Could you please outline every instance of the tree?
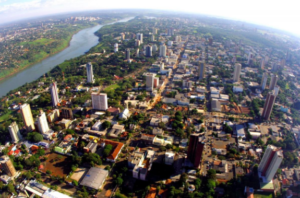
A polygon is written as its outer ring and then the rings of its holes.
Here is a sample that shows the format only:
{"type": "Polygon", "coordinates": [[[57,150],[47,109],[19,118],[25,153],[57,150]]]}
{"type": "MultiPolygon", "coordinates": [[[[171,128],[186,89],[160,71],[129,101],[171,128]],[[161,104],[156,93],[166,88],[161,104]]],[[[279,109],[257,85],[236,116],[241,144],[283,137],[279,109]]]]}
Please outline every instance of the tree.
{"type": "Polygon", "coordinates": [[[195,186],[197,190],[201,187],[202,182],[201,179],[197,178],[195,181],[195,186]]]}
{"type": "Polygon", "coordinates": [[[103,155],[106,157],[108,157],[110,154],[113,148],[113,146],[109,144],[105,145],[103,152],[103,155]]]}
{"type": "Polygon", "coordinates": [[[188,175],[186,173],[182,173],[180,177],[180,181],[182,184],[186,182],[188,178],[188,175]]]}
{"type": "Polygon", "coordinates": [[[104,121],[102,125],[104,129],[109,128],[111,127],[111,123],[108,121],[104,121]]]}
{"type": "Polygon", "coordinates": [[[72,183],[74,186],[78,186],[78,182],[75,180],[73,180],[72,183]]]}
{"type": "Polygon", "coordinates": [[[121,186],[123,183],[123,179],[121,177],[117,177],[115,180],[115,182],[117,186],[121,186]]]}
{"type": "Polygon", "coordinates": [[[216,170],[215,169],[211,169],[207,171],[207,175],[209,179],[214,180],[216,179],[216,170]]]}

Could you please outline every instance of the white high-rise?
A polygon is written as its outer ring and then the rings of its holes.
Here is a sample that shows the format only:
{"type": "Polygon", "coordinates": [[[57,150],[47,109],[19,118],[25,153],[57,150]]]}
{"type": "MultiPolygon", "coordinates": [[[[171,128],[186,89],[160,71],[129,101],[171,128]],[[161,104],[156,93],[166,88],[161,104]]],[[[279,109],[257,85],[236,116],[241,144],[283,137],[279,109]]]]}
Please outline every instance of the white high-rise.
{"type": "Polygon", "coordinates": [[[43,134],[44,134],[50,131],[46,116],[45,112],[42,111],[44,110],[40,110],[40,112],[36,120],[36,123],[38,127],[39,132],[43,134]]]}
{"type": "Polygon", "coordinates": [[[149,91],[153,91],[154,85],[154,80],[155,74],[148,74],[146,77],[146,90],[149,91]]]}
{"type": "Polygon", "coordinates": [[[115,43],[114,46],[114,51],[115,53],[118,52],[118,43],[115,43]]]}
{"type": "Polygon", "coordinates": [[[269,87],[270,90],[273,90],[277,84],[278,79],[278,75],[274,74],[272,74],[271,77],[271,79],[269,87]]]}
{"type": "Polygon", "coordinates": [[[59,99],[57,86],[56,82],[52,82],[50,85],[50,90],[52,102],[52,106],[54,107],[58,106],[59,101],[60,103],[59,99]]]}
{"type": "Polygon", "coordinates": [[[91,94],[92,100],[92,105],[93,109],[98,110],[106,111],[108,109],[108,105],[107,94],[105,93],[93,93],[91,94]]]}
{"type": "Polygon", "coordinates": [[[164,63],[162,62],[160,66],[160,71],[161,73],[164,69],[164,63]]]}
{"type": "Polygon", "coordinates": [[[20,139],[22,139],[22,135],[21,134],[18,126],[16,122],[12,122],[14,123],[11,123],[11,125],[9,125],[8,129],[13,143],[15,143],[19,142],[20,139]]]}
{"type": "Polygon", "coordinates": [[[233,81],[235,82],[239,82],[240,80],[241,65],[242,64],[236,63],[238,64],[235,64],[234,70],[233,81]]]}
{"type": "Polygon", "coordinates": [[[24,124],[26,128],[27,132],[31,132],[31,131],[35,130],[35,127],[32,114],[31,110],[30,105],[25,103],[26,104],[21,105],[20,108],[24,124]]]}
{"type": "Polygon", "coordinates": [[[166,57],[166,52],[167,48],[165,44],[161,44],[163,45],[160,45],[159,54],[160,57],[166,57]]]}
{"type": "Polygon", "coordinates": [[[91,63],[92,62],[90,62],[86,64],[87,79],[87,83],[94,83],[94,82],[93,67],[91,63]]]}
{"type": "Polygon", "coordinates": [[[280,166],[281,162],[282,162],[283,158],[282,150],[272,145],[268,145],[268,146],[260,163],[258,167],[259,174],[264,177],[266,181],[264,182],[270,182],[273,178],[277,171],[280,166]]]}
{"type": "Polygon", "coordinates": [[[143,41],[143,33],[137,33],[136,36],[137,40],[139,40],[142,45],[143,41]]]}
{"type": "Polygon", "coordinates": [[[268,77],[267,73],[263,73],[261,84],[262,91],[263,90],[264,90],[266,86],[268,78],[268,77]]]}

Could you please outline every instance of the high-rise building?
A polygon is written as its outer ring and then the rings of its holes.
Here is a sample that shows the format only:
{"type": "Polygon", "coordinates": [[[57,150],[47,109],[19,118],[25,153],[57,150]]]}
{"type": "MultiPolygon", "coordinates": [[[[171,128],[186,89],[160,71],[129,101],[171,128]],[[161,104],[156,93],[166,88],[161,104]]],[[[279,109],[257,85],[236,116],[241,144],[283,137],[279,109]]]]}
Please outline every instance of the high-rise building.
{"type": "Polygon", "coordinates": [[[159,49],[158,48],[156,44],[153,44],[152,47],[152,51],[155,52],[159,49]]]}
{"type": "Polygon", "coordinates": [[[137,39],[138,40],[139,40],[142,45],[143,41],[143,33],[137,33],[136,37],[137,39]]]}
{"type": "Polygon", "coordinates": [[[11,125],[9,125],[8,129],[13,143],[15,143],[19,142],[20,139],[22,139],[22,135],[21,134],[18,126],[16,122],[12,122],[14,123],[11,123],[11,125]]]}
{"type": "Polygon", "coordinates": [[[65,119],[73,119],[73,113],[71,108],[65,108],[65,107],[61,109],[61,117],[65,119]]]}
{"type": "Polygon", "coordinates": [[[38,129],[40,133],[44,134],[48,132],[49,132],[50,128],[49,130],[49,127],[46,116],[45,112],[42,111],[44,110],[40,110],[39,114],[36,120],[36,124],[38,129]]]}
{"type": "Polygon", "coordinates": [[[50,85],[50,90],[52,102],[52,106],[54,107],[58,106],[59,101],[60,103],[59,98],[58,91],[56,82],[52,82],[50,85]]]}
{"type": "Polygon", "coordinates": [[[47,118],[48,122],[50,122],[51,123],[56,121],[60,116],[60,114],[59,109],[54,109],[52,112],[48,113],[47,118]]]}
{"type": "Polygon", "coordinates": [[[154,80],[155,74],[148,74],[146,77],[146,90],[149,91],[153,91],[154,85],[154,80]]]}
{"type": "Polygon", "coordinates": [[[153,27],[152,32],[152,34],[156,35],[158,30],[158,29],[153,27]]]}
{"type": "Polygon", "coordinates": [[[114,51],[115,53],[118,52],[118,43],[115,43],[114,46],[114,51]]]}
{"type": "Polygon", "coordinates": [[[136,40],[135,45],[137,47],[139,47],[141,43],[140,40],[136,40]]]}
{"type": "Polygon", "coordinates": [[[278,75],[272,74],[271,77],[271,79],[269,87],[270,90],[273,90],[277,84],[278,79],[278,75]]]}
{"type": "Polygon", "coordinates": [[[238,64],[235,64],[234,70],[233,81],[235,82],[239,82],[240,80],[241,65],[242,64],[236,63],[238,64]]]}
{"type": "Polygon", "coordinates": [[[161,44],[163,45],[160,45],[159,54],[160,57],[166,57],[166,53],[167,47],[165,44],[161,44]]]}
{"type": "Polygon", "coordinates": [[[262,59],[261,62],[261,64],[260,68],[263,69],[264,69],[265,65],[265,59],[262,59]]]}
{"type": "Polygon", "coordinates": [[[198,75],[200,80],[204,78],[205,78],[205,74],[206,68],[204,67],[206,67],[204,62],[200,62],[198,68],[198,75]]]}
{"type": "Polygon", "coordinates": [[[151,42],[154,42],[155,41],[155,37],[152,33],[151,38],[151,42]]]}
{"type": "Polygon", "coordinates": [[[261,84],[261,89],[264,90],[266,86],[268,78],[268,77],[267,73],[263,73],[261,84]]]}
{"type": "Polygon", "coordinates": [[[108,105],[107,94],[105,93],[93,93],[91,94],[92,100],[92,105],[93,109],[105,111],[108,109],[108,105]]]}
{"type": "Polygon", "coordinates": [[[152,46],[148,45],[147,47],[146,45],[146,57],[152,57],[152,46]]]}
{"type": "Polygon", "coordinates": [[[249,65],[253,57],[253,54],[251,53],[249,53],[247,61],[248,66],[249,65]]]}
{"type": "Polygon", "coordinates": [[[136,52],[136,56],[139,57],[139,49],[137,49],[136,52]]]}
{"type": "Polygon", "coordinates": [[[30,106],[29,104],[24,104],[20,106],[20,108],[24,124],[26,128],[27,132],[33,132],[31,131],[35,130],[34,122],[30,106]]]}
{"type": "Polygon", "coordinates": [[[268,93],[264,106],[262,116],[264,119],[269,120],[270,116],[272,112],[273,107],[275,102],[276,96],[274,92],[272,93],[268,93]]]}
{"type": "Polygon", "coordinates": [[[188,148],[187,154],[187,158],[192,162],[195,168],[197,168],[200,166],[202,158],[202,154],[204,149],[205,144],[204,142],[205,136],[199,136],[199,134],[191,134],[190,136],[188,148]]]}
{"type": "Polygon", "coordinates": [[[125,40],[125,34],[124,33],[120,33],[121,40],[125,40]]]}
{"type": "Polygon", "coordinates": [[[168,36],[173,36],[174,34],[174,28],[169,28],[168,31],[168,36]]]}
{"type": "Polygon", "coordinates": [[[0,162],[2,169],[7,175],[11,177],[15,176],[16,172],[15,168],[14,168],[13,164],[8,156],[5,155],[0,158],[0,162]]]}
{"type": "Polygon", "coordinates": [[[176,42],[181,42],[181,36],[176,36],[175,39],[176,42]]]}
{"type": "Polygon", "coordinates": [[[274,93],[276,97],[277,97],[277,96],[279,92],[280,88],[277,84],[274,88],[274,93]]]}
{"type": "Polygon", "coordinates": [[[86,64],[87,79],[87,83],[94,83],[94,82],[93,67],[91,63],[92,62],[90,62],[86,64]]]}
{"type": "Polygon", "coordinates": [[[274,177],[283,159],[283,155],[282,150],[272,145],[268,145],[266,150],[260,163],[258,167],[258,170],[259,174],[265,178],[265,182],[270,182],[274,177]]]}
{"type": "Polygon", "coordinates": [[[125,51],[125,59],[128,61],[130,61],[130,50],[128,47],[125,51]]]}
{"type": "Polygon", "coordinates": [[[160,71],[161,73],[164,69],[164,63],[162,62],[160,66],[160,71]]]}

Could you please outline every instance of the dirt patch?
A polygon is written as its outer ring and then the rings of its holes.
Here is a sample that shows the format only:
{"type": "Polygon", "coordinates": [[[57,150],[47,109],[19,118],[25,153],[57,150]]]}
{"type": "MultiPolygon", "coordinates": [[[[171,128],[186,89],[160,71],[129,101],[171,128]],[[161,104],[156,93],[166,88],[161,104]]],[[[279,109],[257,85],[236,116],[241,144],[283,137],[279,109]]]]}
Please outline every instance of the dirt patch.
{"type": "Polygon", "coordinates": [[[72,174],[71,179],[78,181],[82,178],[82,177],[87,171],[87,169],[85,168],[77,168],[75,172],[72,174]]]}
{"type": "Polygon", "coordinates": [[[48,159],[43,163],[44,167],[44,169],[40,171],[46,173],[47,170],[51,171],[51,175],[60,176],[67,176],[71,170],[71,160],[69,157],[65,156],[55,153],[51,153],[46,156],[48,159]]]}

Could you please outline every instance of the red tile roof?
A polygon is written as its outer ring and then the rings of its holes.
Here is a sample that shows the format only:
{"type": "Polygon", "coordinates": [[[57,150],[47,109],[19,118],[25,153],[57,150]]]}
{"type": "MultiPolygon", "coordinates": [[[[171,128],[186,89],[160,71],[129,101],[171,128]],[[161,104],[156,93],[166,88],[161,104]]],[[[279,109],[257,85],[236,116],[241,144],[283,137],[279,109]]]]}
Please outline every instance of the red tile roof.
{"type": "Polygon", "coordinates": [[[114,148],[113,152],[107,157],[108,159],[112,160],[116,160],[116,158],[120,151],[123,147],[124,144],[123,143],[110,140],[105,139],[105,141],[104,139],[105,144],[109,144],[113,146],[114,148]]]}

